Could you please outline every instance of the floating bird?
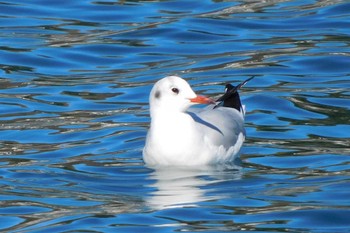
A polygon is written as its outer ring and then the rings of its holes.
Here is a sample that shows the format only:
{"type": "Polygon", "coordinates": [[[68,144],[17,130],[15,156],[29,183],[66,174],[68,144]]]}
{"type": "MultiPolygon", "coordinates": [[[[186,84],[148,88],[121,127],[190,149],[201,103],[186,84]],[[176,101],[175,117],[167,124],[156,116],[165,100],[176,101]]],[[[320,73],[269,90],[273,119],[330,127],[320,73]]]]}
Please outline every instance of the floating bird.
{"type": "Polygon", "coordinates": [[[241,103],[238,90],[254,77],[250,78],[236,86],[229,84],[226,85],[226,92],[220,98],[215,101],[207,97],[201,96],[196,94],[185,80],[177,76],[169,76],[157,81],[152,89],[149,97],[151,122],[143,152],[143,159],[146,164],[153,167],[160,166],[195,166],[219,164],[228,162],[232,162],[239,151],[245,139],[244,119],[245,111],[244,107],[241,103]],[[189,108],[196,104],[205,104],[210,105],[204,108],[189,108]]]}

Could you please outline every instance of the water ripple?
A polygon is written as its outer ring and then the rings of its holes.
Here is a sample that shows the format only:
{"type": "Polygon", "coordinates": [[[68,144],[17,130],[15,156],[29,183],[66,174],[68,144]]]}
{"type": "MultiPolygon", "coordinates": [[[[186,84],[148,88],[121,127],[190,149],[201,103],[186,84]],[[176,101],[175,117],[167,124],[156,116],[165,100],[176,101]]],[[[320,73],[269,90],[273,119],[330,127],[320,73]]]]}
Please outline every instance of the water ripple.
{"type": "Polygon", "coordinates": [[[308,1],[286,1],[282,0],[233,2],[227,1],[56,1],[30,0],[25,2],[13,1],[0,3],[0,156],[0,202],[0,230],[8,232],[70,232],[74,231],[115,232],[174,231],[327,232],[349,232],[349,202],[349,90],[349,3],[340,0],[308,1]],[[236,167],[202,168],[191,170],[151,170],[142,163],[142,150],[148,125],[148,94],[156,79],[172,74],[184,76],[197,92],[215,97],[222,93],[225,82],[236,83],[248,76],[255,76],[254,81],[245,86],[240,94],[247,107],[246,125],[247,139],[236,167]]]}

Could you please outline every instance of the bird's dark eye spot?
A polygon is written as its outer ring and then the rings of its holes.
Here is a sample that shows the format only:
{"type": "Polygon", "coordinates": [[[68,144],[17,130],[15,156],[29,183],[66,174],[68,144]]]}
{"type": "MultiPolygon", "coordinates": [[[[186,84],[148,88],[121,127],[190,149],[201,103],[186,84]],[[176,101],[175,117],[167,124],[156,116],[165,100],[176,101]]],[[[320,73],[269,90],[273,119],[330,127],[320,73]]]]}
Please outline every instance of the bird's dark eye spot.
{"type": "Polygon", "coordinates": [[[179,89],[174,87],[174,88],[171,89],[173,93],[178,94],[179,93],[179,89]]]}
{"type": "Polygon", "coordinates": [[[156,99],[159,99],[161,95],[160,91],[156,91],[154,96],[155,96],[156,99]]]}

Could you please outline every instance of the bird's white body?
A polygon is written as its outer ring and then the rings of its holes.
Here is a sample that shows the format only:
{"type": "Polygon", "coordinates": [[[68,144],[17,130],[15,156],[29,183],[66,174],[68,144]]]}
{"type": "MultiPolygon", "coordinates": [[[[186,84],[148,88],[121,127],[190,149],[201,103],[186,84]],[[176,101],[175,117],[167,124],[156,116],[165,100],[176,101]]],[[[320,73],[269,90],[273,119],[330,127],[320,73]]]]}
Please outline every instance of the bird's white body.
{"type": "Polygon", "coordinates": [[[198,108],[188,109],[192,105],[196,103],[202,103],[203,99],[197,96],[186,81],[176,76],[169,76],[157,82],[151,91],[150,98],[151,124],[147,135],[146,142],[143,152],[144,162],[150,166],[192,166],[216,164],[232,161],[240,149],[245,139],[244,120],[244,111],[241,112],[233,108],[223,107],[214,108],[214,105],[210,105],[205,108],[199,109],[198,108]]]}

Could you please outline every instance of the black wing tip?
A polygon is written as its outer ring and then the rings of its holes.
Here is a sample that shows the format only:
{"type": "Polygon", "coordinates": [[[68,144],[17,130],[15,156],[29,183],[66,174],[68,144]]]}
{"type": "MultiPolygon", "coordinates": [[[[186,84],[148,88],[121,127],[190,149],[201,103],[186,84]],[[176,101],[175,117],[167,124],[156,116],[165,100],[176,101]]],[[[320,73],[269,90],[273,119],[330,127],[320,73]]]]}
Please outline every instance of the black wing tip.
{"type": "Polygon", "coordinates": [[[214,107],[214,109],[221,105],[221,103],[223,107],[226,107],[233,108],[241,112],[242,110],[242,106],[239,95],[238,90],[242,87],[248,82],[254,78],[256,77],[254,76],[251,77],[240,83],[236,86],[231,85],[233,84],[227,83],[225,85],[225,94],[220,97],[216,102],[218,102],[214,107]]]}
{"type": "Polygon", "coordinates": [[[231,85],[233,84],[227,83],[225,85],[226,91],[224,92],[226,92],[234,88],[236,86],[231,85]]]}

